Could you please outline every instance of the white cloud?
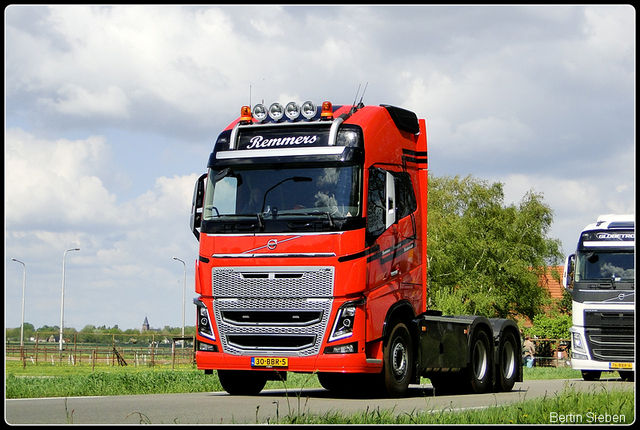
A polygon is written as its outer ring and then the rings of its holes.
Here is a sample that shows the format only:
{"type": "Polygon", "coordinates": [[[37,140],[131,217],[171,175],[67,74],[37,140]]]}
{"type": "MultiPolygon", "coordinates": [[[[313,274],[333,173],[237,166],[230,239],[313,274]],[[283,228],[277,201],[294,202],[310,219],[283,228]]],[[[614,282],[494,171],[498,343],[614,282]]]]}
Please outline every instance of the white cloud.
{"type": "MultiPolygon", "coordinates": [[[[125,328],[138,326],[135,316],[142,319],[146,311],[159,321],[163,313],[169,315],[174,302],[166,299],[173,287],[173,273],[182,272],[171,266],[171,257],[176,255],[188,260],[197,254],[197,242],[188,228],[191,195],[197,174],[157,178],[154,189],[126,202],[121,202],[105,186],[101,176],[111,174],[111,148],[104,137],[92,137],[72,141],[65,139],[51,141],[37,137],[14,127],[6,132],[5,159],[5,217],[7,226],[6,243],[8,253],[27,262],[30,282],[30,308],[27,320],[39,326],[56,323],[54,302],[59,299],[60,278],[59,267],[64,249],[79,247],[81,251],[68,256],[70,289],[69,316],[65,324],[79,329],[89,322],[97,324],[119,324],[125,328]],[[114,322],[110,311],[119,308],[139,313],[118,317],[114,322]],[[143,300],[144,295],[152,295],[151,299],[143,300]]],[[[6,296],[9,302],[15,299],[17,292],[9,289],[6,296]]],[[[9,313],[12,322],[16,317],[10,308],[9,313]]]]}
{"type": "Polygon", "coordinates": [[[105,189],[100,178],[96,176],[104,159],[109,157],[109,151],[104,137],[92,136],[87,139],[72,141],[63,138],[53,142],[40,139],[20,129],[14,128],[7,131],[5,145],[5,165],[6,169],[5,200],[6,218],[7,222],[24,226],[54,223],[72,224],[80,221],[94,223],[98,219],[102,222],[114,222],[118,220],[114,207],[116,197],[105,189]]]}
{"type": "Polygon", "coordinates": [[[156,180],[155,189],[147,192],[136,199],[135,204],[140,212],[139,214],[154,220],[171,219],[175,219],[178,213],[185,221],[189,214],[192,195],[193,191],[193,187],[199,175],[195,173],[191,174],[192,175],[179,177],[176,175],[172,178],[161,177],[156,180]]]}
{"type": "MultiPolygon", "coordinates": [[[[10,6],[5,13],[6,76],[5,191],[6,251],[13,257],[29,256],[30,279],[43,293],[35,299],[41,324],[55,324],[59,297],[60,265],[64,247],[80,246],[82,251],[70,257],[70,290],[79,281],[74,300],[82,300],[84,318],[70,310],[68,322],[81,328],[86,323],[138,327],[146,312],[153,324],[176,324],[180,316],[171,301],[183,269],[171,256],[189,260],[197,255],[197,243],[187,227],[191,196],[196,175],[202,172],[217,134],[236,117],[252,91],[252,102],[330,100],[336,104],[352,102],[359,84],[369,83],[364,100],[367,104],[391,103],[408,108],[427,120],[430,167],[435,174],[468,174],[505,183],[506,193],[517,201],[531,188],[542,192],[556,213],[553,234],[568,243],[600,213],[635,211],[635,100],[635,11],[631,6],[557,7],[444,6],[304,7],[242,6],[238,7],[118,6],[10,6]],[[118,313],[113,322],[97,319],[118,313]]],[[[7,307],[7,324],[15,326],[13,308],[7,307]]],[[[13,300],[13,284],[7,286],[7,301],[13,300]]],[[[188,284],[193,270],[188,264],[188,284]]]]}
{"type": "Polygon", "coordinates": [[[60,96],[55,99],[49,98],[40,98],[39,101],[42,105],[50,107],[61,113],[68,115],[76,115],[82,117],[87,117],[95,115],[103,115],[111,117],[116,117],[125,118],[129,117],[128,106],[130,105],[128,98],[121,89],[116,86],[110,86],[104,91],[97,93],[91,93],[75,84],[69,83],[65,83],[56,93],[60,96]]]}
{"type": "Polygon", "coordinates": [[[588,26],[586,30],[588,37],[588,43],[594,47],[602,56],[617,60],[631,55],[635,49],[635,39],[634,34],[636,10],[632,5],[621,5],[613,7],[605,7],[595,6],[586,8],[585,13],[587,20],[588,26]]]}

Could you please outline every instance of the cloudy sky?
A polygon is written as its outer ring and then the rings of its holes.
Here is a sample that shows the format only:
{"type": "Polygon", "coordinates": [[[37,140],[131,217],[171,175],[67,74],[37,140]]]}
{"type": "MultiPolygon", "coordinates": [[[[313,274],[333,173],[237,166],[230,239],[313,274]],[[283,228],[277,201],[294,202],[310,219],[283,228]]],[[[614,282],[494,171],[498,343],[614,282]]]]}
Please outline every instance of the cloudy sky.
{"type": "Polygon", "coordinates": [[[152,327],[182,326],[183,265],[172,256],[186,261],[186,324],[194,325],[193,287],[197,242],[188,227],[191,196],[195,179],[203,172],[218,133],[239,114],[242,104],[313,100],[352,103],[359,85],[369,84],[363,101],[367,104],[392,104],[411,109],[427,121],[430,169],[434,175],[467,175],[504,183],[507,203],[518,202],[531,189],[542,193],[555,214],[551,237],[561,239],[565,253],[570,253],[581,229],[602,214],[635,212],[635,10],[629,6],[583,7],[451,7],[445,6],[303,7],[149,7],[9,6],[5,13],[5,325],[20,326],[23,266],[10,259],[15,257],[27,264],[26,321],[38,327],[59,324],[63,251],[79,247],[66,256],[65,325],[80,330],[87,324],[139,328],[146,315],[152,327]]]}

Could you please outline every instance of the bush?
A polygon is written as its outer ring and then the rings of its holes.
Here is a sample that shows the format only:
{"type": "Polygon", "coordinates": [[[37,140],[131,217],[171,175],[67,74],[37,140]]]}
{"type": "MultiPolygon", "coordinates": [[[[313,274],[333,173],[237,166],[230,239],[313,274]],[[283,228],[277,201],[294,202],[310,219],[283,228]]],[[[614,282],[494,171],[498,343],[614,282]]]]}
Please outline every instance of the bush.
{"type": "Polygon", "coordinates": [[[525,334],[542,339],[570,339],[570,334],[569,329],[572,325],[572,317],[569,315],[539,315],[534,316],[532,328],[524,328],[525,334]]]}

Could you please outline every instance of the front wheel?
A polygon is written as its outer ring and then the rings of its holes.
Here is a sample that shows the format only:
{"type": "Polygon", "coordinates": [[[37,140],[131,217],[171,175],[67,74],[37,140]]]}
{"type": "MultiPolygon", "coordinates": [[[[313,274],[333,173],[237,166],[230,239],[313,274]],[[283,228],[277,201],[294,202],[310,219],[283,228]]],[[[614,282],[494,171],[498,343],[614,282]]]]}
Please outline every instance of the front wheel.
{"type": "Polygon", "coordinates": [[[411,337],[409,332],[405,324],[401,322],[396,322],[393,326],[390,335],[384,349],[384,360],[383,373],[384,387],[389,395],[393,397],[398,397],[403,396],[406,392],[410,383],[413,364],[413,351],[411,337]]]}
{"type": "Polygon", "coordinates": [[[596,381],[600,379],[601,375],[601,371],[593,371],[581,370],[582,376],[585,381],[596,381]]]}
{"type": "Polygon", "coordinates": [[[622,381],[625,381],[634,382],[635,378],[634,371],[619,371],[620,376],[622,381]]]}
{"type": "Polygon", "coordinates": [[[265,372],[255,371],[248,371],[218,370],[218,376],[223,389],[232,395],[256,395],[260,393],[266,384],[267,377],[265,372]]]}

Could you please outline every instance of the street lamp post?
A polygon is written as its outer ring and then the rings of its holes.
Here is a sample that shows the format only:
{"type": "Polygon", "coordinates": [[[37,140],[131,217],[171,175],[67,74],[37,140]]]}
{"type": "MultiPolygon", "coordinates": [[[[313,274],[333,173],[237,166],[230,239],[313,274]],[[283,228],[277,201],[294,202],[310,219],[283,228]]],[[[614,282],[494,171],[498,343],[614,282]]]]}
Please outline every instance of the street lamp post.
{"type": "Polygon", "coordinates": [[[25,301],[26,279],[26,264],[23,262],[13,257],[12,260],[23,265],[23,280],[22,303],[22,321],[21,319],[20,346],[23,347],[24,345],[24,323],[25,305],[25,301]]]}
{"type": "Polygon", "coordinates": [[[59,350],[62,351],[63,349],[63,330],[64,308],[64,301],[65,279],[66,253],[70,251],[79,251],[79,248],[71,248],[73,249],[68,249],[64,251],[63,258],[62,282],[61,305],[61,319],[60,323],[59,344],[59,350]]]}
{"type": "MultiPolygon", "coordinates": [[[[183,265],[183,289],[182,312],[182,327],[181,336],[184,338],[185,324],[185,311],[186,289],[186,265],[184,261],[176,257],[173,257],[173,259],[182,263],[183,265]]],[[[182,348],[184,348],[184,339],[182,341],[182,348]]]]}

